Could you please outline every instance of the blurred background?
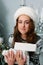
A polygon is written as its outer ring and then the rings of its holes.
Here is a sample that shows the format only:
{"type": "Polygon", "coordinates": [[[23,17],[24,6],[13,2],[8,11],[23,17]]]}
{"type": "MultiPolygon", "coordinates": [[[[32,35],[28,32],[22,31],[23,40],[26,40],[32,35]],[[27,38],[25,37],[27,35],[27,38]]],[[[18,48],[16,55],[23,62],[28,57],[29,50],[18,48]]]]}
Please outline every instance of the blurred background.
{"type": "MultiPolygon", "coordinates": [[[[10,37],[13,37],[13,35],[12,35],[15,24],[14,19],[14,14],[17,9],[22,6],[27,5],[25,6],[30,6],[35,9],[39,17],[39,21],[37,25],[36,32],[43,40],[43,0],[0,0],[0,45],[5,44],[6,45],[4,46],[9,45],[11,44],[8,44],[12,42],[12,38],[10,37]],[[9,39],[10,38],[10,41],[9,39]],[[2,43],[3,44],[1,44],[1,43],[2,43]]],[[[43,63],[42,63],[43,61],[43,57],[42,59],[43,55],[43,52],[42,52],[40,57],[41,61],[40,61],[42,64],[41,65],[43,65],[43,63]]],[[[43,42],[42,41],[42,43],[43,43],[43,42]]]]}

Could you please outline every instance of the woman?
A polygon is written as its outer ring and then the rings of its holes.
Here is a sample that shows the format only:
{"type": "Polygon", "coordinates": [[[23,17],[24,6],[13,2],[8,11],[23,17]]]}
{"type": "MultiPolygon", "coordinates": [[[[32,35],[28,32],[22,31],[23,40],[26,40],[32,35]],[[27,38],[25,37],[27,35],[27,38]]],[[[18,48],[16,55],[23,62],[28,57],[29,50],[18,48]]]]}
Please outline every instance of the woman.
{"type": "MultiPolygon", "coordinates": [[[[38,21],[38,17],[36,12],[35,11],[35,10],[30,7],[25,7],[27,6],[23,7],[22,7],[18,9],[14,15],[14,18],[16,22],[16,24],[14,28],[14,32],[13,36],[14,36],[12,47],[14,47],[15,42],[24,42],[25,44],[25,42],[34,44],[38,44],[37,43],[40,39],[40,37],[35,33],[35,29],[37,25],[38,21]]],[[[18,64],[19,65],[24,65],[26,61],[26,56],[24,59],[22,51],[17,51],[16,54],[16,56],[12,50],[11,52],[7,52],[9,53],[6,55],[7,62],[8,60],[8,65],[14,65],[16,60],[18,64]]],[[[29,52],[30,60],[30,64],[31,62],[35,65],[38,65],[40,63],[36,62],[40,60],[38,59],[39,60],[34,60],[34,57],[37,55],[33,52],[29,52]]],[[[40,44],[39,43],[39,45],[40,45],[40,44]]]]}

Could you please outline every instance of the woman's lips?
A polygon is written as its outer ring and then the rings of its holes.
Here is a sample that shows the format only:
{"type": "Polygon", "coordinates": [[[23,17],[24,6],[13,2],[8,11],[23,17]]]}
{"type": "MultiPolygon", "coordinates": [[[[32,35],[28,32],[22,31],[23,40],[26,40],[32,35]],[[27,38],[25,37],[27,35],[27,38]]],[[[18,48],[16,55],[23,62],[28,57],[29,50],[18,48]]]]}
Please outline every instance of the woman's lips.
{"type": "Polygon", "coordinates": [[[20,30],[24,30],[26,29],[22,29],[20,30]]]}

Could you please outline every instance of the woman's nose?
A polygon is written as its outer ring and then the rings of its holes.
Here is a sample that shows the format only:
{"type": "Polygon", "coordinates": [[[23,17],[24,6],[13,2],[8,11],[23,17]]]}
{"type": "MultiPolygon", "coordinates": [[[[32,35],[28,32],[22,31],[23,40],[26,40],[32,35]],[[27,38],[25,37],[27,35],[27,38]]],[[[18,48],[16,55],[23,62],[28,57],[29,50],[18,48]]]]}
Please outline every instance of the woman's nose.
{"type": "Polygon", "coordinates": [[[25,25],[25,23],[22,23],[23,28],[25,25]]]}

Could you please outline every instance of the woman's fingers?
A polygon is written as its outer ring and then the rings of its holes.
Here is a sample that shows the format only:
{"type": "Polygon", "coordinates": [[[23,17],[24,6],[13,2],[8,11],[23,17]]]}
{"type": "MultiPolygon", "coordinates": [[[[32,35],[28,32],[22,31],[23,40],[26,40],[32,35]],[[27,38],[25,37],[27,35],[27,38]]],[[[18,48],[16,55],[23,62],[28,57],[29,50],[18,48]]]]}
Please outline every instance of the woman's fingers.
{"type": "Polygon", "coordinates": [[[10,56],[10,57],[14,58],[15,56],[14,52],[12,51],[9,52],[10,56]]]}
{"type": "Polygon", "coordinates": [[[23,57],[24,62],[26,62],[27,57],[25,57],[27,56],[23,57]]]}
{"type": "Polygon", "coordinates": [[[4,56],[5,60],[7,60],[8,65],[13,65],[15,62],[15,55],[13,51],[12,50],[8,51],[8,53],[4,56]]]}
{"type": "Polygon", "coordinates": [[[18,61],[20,56],[20,52],[18,50],[16,53],[16,61],[18,61]]]}
{"type": "Polygon", "coordinates": [[[23,52],[19,50],[19,51],[16,52],[16,60],[19,65],[24,65],[26,61],[26,57],[23,57],[23,52]]]}
{"type": "Polygon", "coordinates": [[[20,51],[20,58],[23,58],[23,53],[24,52],[20,51]]]}

